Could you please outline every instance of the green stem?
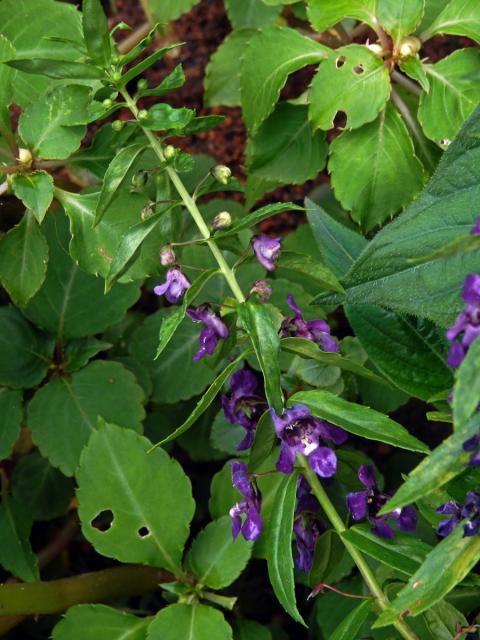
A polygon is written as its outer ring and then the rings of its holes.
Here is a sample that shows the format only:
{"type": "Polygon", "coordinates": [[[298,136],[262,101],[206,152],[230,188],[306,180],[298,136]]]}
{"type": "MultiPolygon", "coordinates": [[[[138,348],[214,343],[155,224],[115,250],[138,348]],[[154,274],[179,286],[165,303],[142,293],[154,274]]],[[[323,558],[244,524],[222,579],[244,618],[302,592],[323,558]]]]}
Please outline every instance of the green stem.
{"type": "MultiPolygon", "coordinates": [[[[360,551],[347,541],[340,535],[347,530],[347,529],[316,475],[309,465],[305,457],[298,455],[297,457],[302,467],[302,472],[310,485],[313,493],[318,500],[323,510],[341,539],[348,552],[354,561],[366,584],[370,592],[375,599],[379,607],[383,611],[388,607],[389,601],[378,582],[374,574],[360,551]]],[[[418,640],[417,637],[406,624],[404,621],[398,620],[393,625],[405,640],[418,640]]]]}
{"type": "MultiPolygon", "coordinates": [[[[188,191],[177,173],[171,166],[167,166],[166,170],[169,177],[176,189],[185,206],[196,224],[203,238],[206,242],[216,260],[223,275],[236,299],[241,303],[245,302],[245,298],[234,274],[214,240],[210,236],[210,231],[203,217],[194,200],[188,191]]],[[[160,140],[149,130],[142,127],[143,132],[149,141],[153,150],[161,162],[165,162],[162,146],[160,140]]],[[[138,118],[139,111],[135,102],[124,88],[121,93],[130,110],[141,126],[141,122],[138,118]]]]}
{"type": "Polygon", "coordinates": [[[415,138],[423,154],[424,160],[428,163],[431,173],[435,168],[435,164],[432,159],[424,138],[418,124],[407,105],[398,93],[393,88],[392,90],[391,96],[393,102],[400,112],[407,126],[415,138]]]}

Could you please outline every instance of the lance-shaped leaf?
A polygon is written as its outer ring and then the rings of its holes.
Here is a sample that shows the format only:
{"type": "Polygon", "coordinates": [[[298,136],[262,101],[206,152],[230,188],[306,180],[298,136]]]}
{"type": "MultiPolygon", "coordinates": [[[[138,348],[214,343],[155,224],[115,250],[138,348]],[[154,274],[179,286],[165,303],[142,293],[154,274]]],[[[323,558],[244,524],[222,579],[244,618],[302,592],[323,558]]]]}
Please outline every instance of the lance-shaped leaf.
{"type": "Polygon", "coordinates": [[[115,609],[101,604],[84,604],[71,607],[52,631],[52,640],[97,640],[101,637],[105,640],[145,640],[148,626],[153,618],[148,617],[140,618],[124,611],[115,609]]]}
{"type": "Polygon", "coordinates": [[[248,214],[232,224],[232,226],[225,230],[217,233],[214,236],[216,240],[225,238],[236,234],[240,231],[254,226],[264,220],[278,213],[285,211],[304,211],[304,208],[291,202],[286,202],[267,205],[256,210],[248,214]]]}
{"type": "Polygon", "coordinates": [[[330,638],[330,640],[350,640],[357,637],[373,608],[374,607],[374,603],[373,599],[368,599],[355,607],[336,628],[330,638]]]}
{"type": "Polygon", "coordinates": [[[374,28],[377,26],[376,13],[376,0],[335,0],[335,3],[330,0],[309,0],[308,5],[308,16],[312,25],[316,31],[322,32],[339,22],[346,17],[359,20],[368,24],[374,28]]]}
{"type": "Polygon", "coordinates": [[[232,630],[220,611],[212,607],[197,603],[189,604],[177,603],[163,608],[157,614],[148,629],[147,640],[175,640],[179,638],[193,640],[232,640],[232,630]]]}
{"type": "Polygon", "coordinates": [[[303,36],[293,29],[284,27],[267,27],[251,38],[242,62],[241,73],[241,88],[243,117],[251,134],[255,135],[262,123],[271,113],[289,74],[311,64],[317,63],[325,58],[329,50],[324,46],[309,38],[303,36]]]}
{"type": "Polygon", "coordinates": [[[101,4],[100,0],[84,0],[82,5],[83,27],[83,31],[88,52],[95,63],[105,67],[109,63],[111,56],[111,46],[110,35],[107,20],[101,4]]]}
{"type": "Polygon", "coordinates": [[[122,84],[125,86],[136,77],[151,67],[154,63],[160,59],[169,51],[179,46],[182,43],[176,43],[165,47],[157,49],[143,60],[129,69],[122,77],[122,84]]]}
{"type": "Polygon", "coordinates": [[[467,354],[458,371],[453,396],[453,414],[455,423],[457,426],[467,421],[477,409],[480,402],[480,340],[475,340],[468,350],[467,354]]]}
{"type": "Polygon", "coordinates": [[[466,36],[480,43],[480,17],[476,0],[451,0],[447,3],[442,3],[444,6],[443,10],[437,15],[433,22],[421,36],[423,41],[427,40],[436,34],[445,34],[466,36]]]}
{"type": "Polygon", "coordinates": [[[377,18],[384,29],[393,37],[394,43],[398,45],[399,41],[404,37],[412,33],[422,17],[424,10],[424,0],[382,0],[377,7],[377,18]]]}
{"type": "Polygon", "coordinates": [[[39,223],[41,223],[53,199],[54,188],[52,176],[44,171],[35,171],[31,173],[23,175],[18,173],[14,175],[12,182],[12,186],[16,196],[24,203],[25,207],[31,211],[39,223]]]}
{"type": "Polygon", "coordinates": [[[401,425],[380,412],[358,404],[350,402],[325,390],[315,390],[313,391],[301,391],[294,394],[288,400],[288,406],[298,403],[306,405],[314,416],[329,421],[349,432],[364,438],[376,440],[387,443],[400,448],[425,453],[429,452],[429,448],[411,434],[401,425]]]}
{"type": "Polygon", "coordinates": [[[7,498],[0,505],[0,534],[2,541],[0,548],[0,564],[15,576],[26,582],[34,582],[39,580],[39,575],[36,557],[31,547],[29,539],[32,523],[31,515],[25,507],[14,499],[7,498]]]}
{"type": "Polygon", "coordinates": [[[185,84],[186,78],[181,64],[178,64],[167,76],[166,75],[157,87],[143,89],[139,90],[137,95],[140,97],[147,96],[161,96],[173,90],[181,87],[185,84]]]}
{"type": "Polygon", "coordinates": [[[33,59],[16,59],[5,63],[20,71],[30,74],[40,74],[54,79],[85,80],[97,80],[103,78],[104,74],[101,70],[94,66],[81,63],[62,60],[37,58],[33,59]]]}
{"type": "Polygon", "coordinates": [[[23,417],[22,396],[21,391],[8,389],[4,387],[0,389],[0,461],[8,458],[19,435],[23,417]]]}

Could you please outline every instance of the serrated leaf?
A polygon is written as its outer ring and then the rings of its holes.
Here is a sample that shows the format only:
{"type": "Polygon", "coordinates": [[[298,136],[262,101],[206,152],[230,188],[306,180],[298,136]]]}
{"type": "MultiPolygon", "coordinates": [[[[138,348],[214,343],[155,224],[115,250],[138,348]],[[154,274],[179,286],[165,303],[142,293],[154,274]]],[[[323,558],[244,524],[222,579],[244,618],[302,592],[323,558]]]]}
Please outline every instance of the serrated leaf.
{"type": "Polygon", "coordinates": [[[162,608],[157,614],[148,629],[147,640],[176,640],[180,638],[187,640],[232,640],[232,632],[231,628],[220,611],[211,607],[200,604],[184,604],[179,603],[162,608]]]}
{"type": "Polygon", "coordinates": [[[377,27],[376,16],[376,0],[335,0],[335,3],[330,0],[308,0],[308,16],[311,23],[316,31],[323,32],[328,28],[333,26],[344,18],[352,18],[368,24],[372,27],[377,27]]]}
{"type": "Polygon", "coordinates": [[[382,59],[362,45],[352,44],[330,52],[327,59],[321,64],[310,85],[309,98],[309,117],[314,129],[330,130],[333,126],[336,115],[340,111],[347,115],[345,129],[356,129],[374,120],[383,108],[389,97],[391,91],[389,72],[382,59]]]}
{"type": "Polygon", "coordinates": [[[477,409],[480,402],[480,341],[476,340],[470,346],[466,356],[457,372],[456,381],[453,393],[453,415],[456,426],[461,425],[469,419],[477,409]]]}
{"type": "Polygon", "coordinates": [[[27,211],[18,225],[14,227],[0,239],[0,281],[14,302],[20,306],[24,306],[40,288],[45,279],[49,257],[49,249],[43,233],[31,212],[27,211]]]}
{"type": "Polygon", "coordinates": [[[280,277],[283,270],[296,272],[304,275],[311,281],[325,289],[337,291],[343,291],[343,288],[332,271],[323,263],[318,259],[305,254],[288,251],[282,251],[277,266],[280,277]]]}
{"type": "Polygon", "coordinates": [[[346,131],[332,142],[330,149],[330,158],[328,166],[335,194],[344,208],[352,212],[352,217],[366,231],[370,230],[385,221],[413,199],[416,194],[421,190],[425,176],[423,166],[416,156],[413,144],[408,131],[401,117],[390,103],[375,121],[353,131],[346,131]]]}
{"type": "Polygon", "coordinates": [[[160,448],[148,454],[151,445],[150,441],[131,430],[107,424],[93,434],[82,455],[81,463],[76,475],[78,486],[79,514],[84,535],[99,553],[124,562],[145,564],[164,568],[179,574],[183,548],[189,533],[189,525],[194,512],[195,505],[192,498],[190,481],[177,462],[172,459],[160,448]],[[98,515],[106,511],[112,512],[113,519],[107,531],[101,531],[91,524],[98,515]],[[102,492],[98,491],[98,477],[102,477],[102,492]]]}
{"type": "Polygon", "coordinates": [[[377,7],[377,17],[381,25],[393,38],[396,46],[403,37],[412,33],[422,18],[424,11],[424,0],[382,0],[377,7]]]}
{"type": "Polygon", "coordinates": [[[429,452],[429,448],[412,435],[401,425],[383,414],[368,407],[350,402],[325,390],[315,390],[311,391],[301,391],[294,394],[288,400],[288,406],[298,403],[306,405],[314,416],[329,421],[349,432],[365,438],[387,443],[399,448],[425,453],[429,452]]]}
{"type": "Polygon", "coordinates": [[[100,604],[82,604],[71,607],[53,629],[52,640],[97,640],[101,638],[105,640],[146,640],[146,630],[152,619],[151,617],[139,618],[125,611],[119,610],[100,604]]]}
{"type": "Polygon", "coordinates": [[[107,20],[101,4],[100,0],[84,0],[82,7],[83,31],[88,52],[95,63],[106,67],[110,60],[111,56],[111,48],[110,35],[107,20]]]}
{"type": "Polygon", "coordinates": [[[268,6],[261,0],[242,0],[242,3],[237,0],[225,0],[225,6],[230,23],[234,29],[249,27],[262,27],[270,24],[274,22],[281,12],[281,6],[268,6]]]}
{"type": "Polygon", "coordinates": [[[352,640],[352,638],[357,638],[363,626],[374,607],[374,603],[373,599],[369,599],[356,606],[354,610],[350,612],[335,630],[331,636],[330,640],[352,640]]]}
{"type": "Polygon", "coordinates": [[[411,78],[417,81],[425,92],[428,93],[430,89],[430,83],[425,66],[418,55],[407,58],[400,63],[399,66],[402,71],[411,78]]]}
{"type": "Polygon", "coordinates": [[[22,504],[13,499],[6,499],[0,505],[0,536],[2,540],[0,547],[0,564],[15,576],[26,582],[34,582],[39,580],[39,575],[36,557],[31,547],[29,539],[32,523],[32,517],[22,504]]]}
{"type": "Polygon", "coordinates": [[[217,232],[214,236],[216,240],[225,238],[236,234],[244,229],[250,228],[264,220],[278,213],[285,211],[304,211],[304,208],[291,202],[286,202],[284,203],[279,203],[266,205],[242,217],[238,221],[233,223],[231,227],[223,231],[217,232]]]}
{"type": "Polygon", "coordinates": [[[232,535],[231,519],[227,515],[210,523],[197,535],[186,557],[187,565],[197,578],[199,584],[216,590],[225,588],[233,582],[241,573],[245,567],[250,557],[253,543],[245,540],[240,536],[234,541],[232,535]]]}
{"type": "Polygon", "coordinates": [[[480,90],[479,83],[475,79],[480,73],[480,51],[474,47],[458,50],[447,57],[432,65],[423,65],[430,83],[430,92],[421,94],[418,114],[418,118],[427,137],[438,143],[452,140],[478,105],[480,101],[480,90]],[[448,118],[443,117],[445,113],[449,114],[448,118]]]}
{"type": "Polygon", "coordinates": [[[426,40],[439,33],[444,34],[466,36],[480,43],[480,17],[476,0],[451,0],[447,4],[443,3],[444,8],[435,18],[433,22],[421,36],[422,40],[426,40]]]}
{"type": "Polygon", "coordinates": [[[141,423],[145,416],[143,405],[144,397],[143,390],[138,385],[132,373],[116,362],[99,360],[91,363],[68,378],[55,378],[36,392],[28,407],[28,424],[32,432],[32,438],[42,453],[54,467],[58,467],[65,475],[72,476],[77,468],[82,450],[89,440],[90,435],[97,430],[99,417],[123,426],[125,430],[132,429],[141,432],[141,423]]]}
{"type": "Polygon", "coordinates": [[[313,40],[301,35],[293,29],[285,27],[266,27],[250,39],[241,67],[241,88],[243,117],[251,135],[255,136],[261,124],[272,112],[289,74],[311,64],[317,63],[325,58],[329,50],[313,40]]]}
{"type": "Polygon", "coordinates": [[[18,438],[23,417],[22,394],[20,390],[12,390],[5,388],[0,388],[0,460],[4,460],[10,456],[14,445],[18,438]]]}
{"type": "Polygon", "coordinates": [[[22,201],[26,208],[31,210],[38,222],[41,223],[52,201],[54,189],[53,180],[50,174],[44,171],[35,171],[29,174],[15,174],[12,182],[12,186],[16,196],[22,201]]]}

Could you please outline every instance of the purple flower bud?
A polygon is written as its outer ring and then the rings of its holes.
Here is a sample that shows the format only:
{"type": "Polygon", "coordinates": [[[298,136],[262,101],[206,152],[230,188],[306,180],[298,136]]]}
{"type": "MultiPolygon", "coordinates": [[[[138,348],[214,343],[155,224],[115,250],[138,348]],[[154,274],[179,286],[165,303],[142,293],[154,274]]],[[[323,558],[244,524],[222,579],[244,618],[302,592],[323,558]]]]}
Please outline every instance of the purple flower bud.
{"type": "Polygon", "coordinates": [[[223,322],[212,310],[207,304],[199,306],[196,310],[192,308],[186,310],[188,315],[194,322],[202,322],[207,326],[201,331],[199,336],[200,348],[193,358],[196,362],[207,355],[213,354],[219,340],[227,338],[229,334],[228,328],[223,322]]]}
{"type": "Polygon", "coordinates": [[[312,568],[314,556],[314,551],[317,540],[324,528],[318,517],[319,507],[319,503],[313,495],[309,486],[303,475],[299,475],[297,486],[297,503],[293,528],[297,550],[297,555],[295,559],[296,566],[302,571],[307,572],[312,568]]]}
{"type": "Polygon", "coordinates": [[[160,261],[162,266],[167,267],[175,264],[176,258],[175,254],[171,245],[166,245],[161,248],[160,253],[160,261]]]}
{"type": "Polygon", "coordinates": [[[281,249],[281,238],[273,238],[264,234],[260,234],[253,239],[252,246],[257,259],[263,267],[269,271],[273,271],[275,269],[277,260],[278,260],[281,249]]]}
{"type": "Polygon", "coordinates": [[[330,328],[327,322],[320,320],[305,321],[302,313],[292,295],[290,293],[287,298],[287,302],[289,306],[294,312],[294,316],[283,321],[280,329],[283,337],[299,337],[313,341],[318,344],[324,351],[333,352],[339,352],[339,347],[335,338],[330,335],[330,328]]]}
{"type": "Polygon", "coordinates": [[[181,300],[186,290],[191,286],[189,281],[183,273],[178,268],[174,267],[168,270],[166,276],[165,284],[154,287],[154,293],[159,296],[164,295],[168,302],[175,304],[181,300]]]}
{"type": "Polygon", "coordinates": [[[463,291],[463,298],[467,304],[465,309],[459,315],[453,326],[446,333],[446,337],[450,341],[451,345],[447,360],[448,364],[453,368],[459,367],[463,360],[470,346],[473,342],[480,334],[480,275],[474,274],[469,274],[465,280],[463,291]]]}
{"type": "Polygon", "coordinates": [[[251,295],[255,294],[258,296],[259,300],[263,302],[268,301],[272,294],[272,289],[268,283],[264,280],[257,280],[254,284],[250,291],[251,295]]]}
{"type": "Polygon", "coordinates": [[[245,540],[256,540],[259,536],[263,528],[263,522],[260,514],[261,508],[261,498],[259,493],[255,486],[250,482],[248,474],[248,467],[244,462],[238,461],[231,462],[232,483],[242,495],[244,499],[236,504],[230,509],[229,513],[232,523],[232,535],[235,540],[240,532],[241,532],[245,540]],[[242,516],[245,516],[245,518],[242,525],[242,516]]]}
{"type": "Polygon", "coordinates": [[[475,224],[473,228],[471,229],[470,234],[472,235],[479,234],[480,232],[480,215],[477,219],[475,224]]]}
{"type": "Polygon", "coordinates": [[[480,430],[478,433],[463,443],[463,447],[464,451],[473,452],[469,459],[468,466],[480,466],[480,430]]]}
{"type": "Polygon", "coordinates": [[[232,376],[230,384],[230,395],[226,395],[222,396],[221,401],[226,419],[232,424],[240,424],[246,430],[246,434],[241,443],[237,446],[237,450],[243,450],[247,449],[252,445],[257,424],[261,416],[268,406],[264,397],[257,392],[260,385],[259,380],[255,373],[248,369],[243,369],[238,371],[232,376]]]}

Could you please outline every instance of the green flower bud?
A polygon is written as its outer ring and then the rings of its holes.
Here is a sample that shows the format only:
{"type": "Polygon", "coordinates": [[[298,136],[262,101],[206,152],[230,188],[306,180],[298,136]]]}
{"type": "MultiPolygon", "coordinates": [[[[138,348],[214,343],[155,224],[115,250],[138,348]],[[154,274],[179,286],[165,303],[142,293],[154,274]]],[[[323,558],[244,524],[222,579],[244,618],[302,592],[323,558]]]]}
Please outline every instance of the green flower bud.
{"type": "Polygon", "coordinates": [[[216,165],[211,171],[214,178],[219,182],[226,185],[228,181],[231,176],[231,171],[228,166],[222,165],[216,165]]]}
{"type": "Polygon", "coordinates": [[[164,149],[163,154],[164,152],[164,156],[167,161],[173,159],[177,154],[178,150],[172,145],[167,145],[164,149]]]}
{"type": "Polygon", "coordinates": [[[145,171],[139,171],[132,176],[131,182],[133,187],[137,189],[142,189],[146,184],[148,180],[148,173],[145,171]]]}
{"type": "Polygon", "coordinates": [[[147,110],[143,109],[138,112],[138,119],[141,120],[145,120],[147,119],[149,115],[147,110]]]}
{"type": "Polygon", "coordinates": [[[212,224],[212,228],[215,230],[225,229],[231,226],[232,221],[231,214],[227,211],[222,211],[214,217],[212,224]]]}
{"type": "Polygon", "coordinates": [[[420,39],[414,36],[409,36],[402,39],[399,45],[398,50],[399,54],[402,59],[406,58],[411,57],[417,54],[420,49],[422,45],[420,39]]]}
{"type": "Polygon", "coordinates": [[[19,148],[19,153],[18,160],[19,164],[24,165],[22,166],[28,167],[32,164],[33,158],[32,154],[30,150],[25,148],[19,148]]]}
{"type": "Polygon", "coordinates": [[[120,120],[116,120],[112,122],[112,126],[113,130],[117,132],[121,131],[124,125],[124,122],[120,120]]]}
{"type": "Polygon", "coordinates": [[[114,72],[112,77],[114,81],[114,82],[118,82],[122,79],[122,75],[120,71],[119,72],[118,70],[114,72]]]}
{"type": "Polygon", "coordinates": [[[140,79],[137,84],[137,90],[142,91],[148,88],[148,83],[146,79],[140,79]]]}
{"type": "Polygon", "coordinates": [[[103,100],[102,105],[105,109],[108,109],[112,107],[113,106],[113,102],[110,98],[106,98],[108,99],[103,100]]]}

